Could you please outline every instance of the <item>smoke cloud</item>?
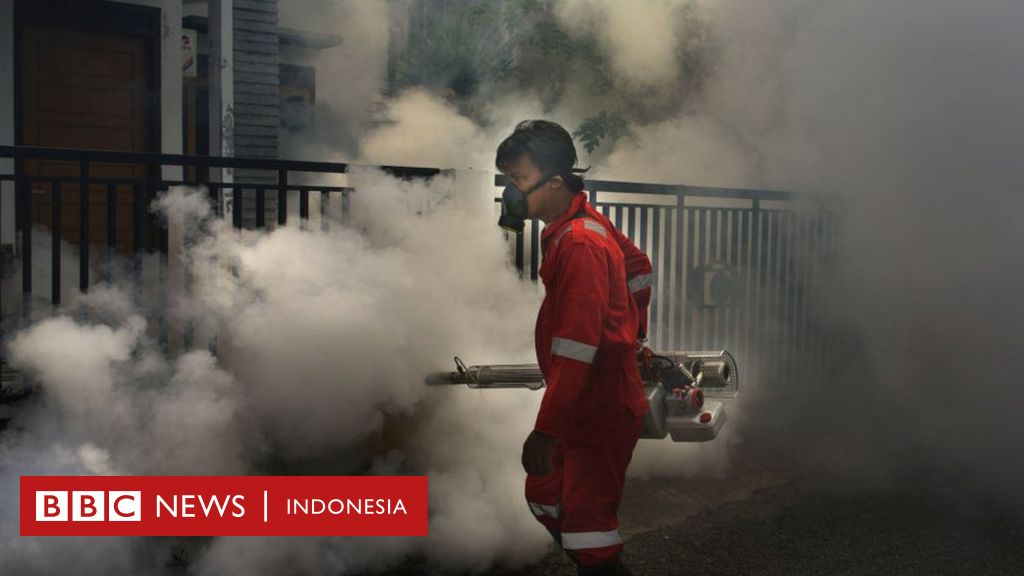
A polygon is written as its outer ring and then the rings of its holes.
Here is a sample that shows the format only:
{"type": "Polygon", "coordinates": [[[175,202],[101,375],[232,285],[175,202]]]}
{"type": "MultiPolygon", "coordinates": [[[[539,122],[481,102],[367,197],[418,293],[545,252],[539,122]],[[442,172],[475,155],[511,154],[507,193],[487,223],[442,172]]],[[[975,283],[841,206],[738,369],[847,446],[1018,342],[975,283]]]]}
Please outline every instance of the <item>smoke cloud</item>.
{"type": "Polygon", "coordinates": [[[279,0],[279,23],[280,27],[335,39],[339,45],[319,50],[286,49],[282,56],[282,61],[315,68],[316,103],[313,123],[300,133],[281,130],[281,145],[283,156],[299,158],[314,157],[321,159],[338,158],[352,159],[357,154],[361,137],[373,126],[375,109],[382,103],[387,74],[392,8],[402,3],[392,2],[369,2],[358,0],[279,0]]]}
{"type": "Polygon", "coordinates": [[[1010,446],[1022,432],[1013,415],[1024,405],[1024,394],[1010,371],[992,370],[981,380],[974,374],[977,359],[995,366],[1012,366],[1022,350],[1014,333],[1024,313],[1019,295],[1024,276],[1012,263],[1024,258],[1024,235],[1010,216],[1022,208],[1024,103],[1013,96],[1024,90],[1024,46],[1012,39],[1024,16],[1019,3],[992,1],[966,7],[955,2],[780,3],[717,3],[711,8],[728,55],[708,95],[707,112],[748,155],[723,154],[756,169],[747,185],[814,191],[837,197],[842,223],[822,320],[856,335],[857,347],[843,351],[847,358],[838,373],[793,389],[817,400],[801,407],[816,416],[788,434],[832,460],[863,458],[882,469],[919,466],[961,474],[1006,498],[1014,498],[1008,478],[1024,471],[1024,462],[1010,446]],[[821,427],[817,442],[807,438],[806,425],[821,427]],[[960,417],[972,422],[971,433],[962,428],[960,417]]]}
{"type": "MultiPolygon", "coordinates": [[[[186,224],[186,264],[198,270],[191,294],[172,306],[172,313],[203,321],[218,334],[219,358],[200,348],[170,359],[147,334],[146,321],[122,282],[98,285],[59,314],[30,326],[9,344],[11,362],[38,380],[42,391],[36,403],[18,415],[3,451],[2,475],[10,487],[21,474],[253,474],[287,470],[293,473],[424,473],[432,477],[430,538],[351,541],[325,539],[214,539],[203,545],[186,539],[175,546],[190,550],[194,569],[212,573],[270,573],[297,562],[318,573],[381,568],[414,553],[450,567],[478,570],[497,564],[517,565],[538,557],[547,547],[547,536],[522,509],[518,447],[530,428],[540,396],[523,390],[496,394],[454,390],[428,390],[422,383],[427,373],[451,369],[449,360],[455,352],[479,362],[526,361],[532,353],[531,326],[539,295],[535,286],[520,281],[505,259],[506,246],[492,219],[491,204],[459,200],[448,177],[408,184],[373,171],[354,172],[353,213],[360,229],[337,226],[323,232],[284,226],[268,234],[238,235],[223,222],[211,218],[201,193],[178,188],[156,202],[155,209],[186,224]]],[[[73,556],[83,572],[160,570],[157,545],[144,540],[109,539],[101,545],[110,557],[84,553],[94,542],[18,538],[14,492],[7,492],[0,544],[5,572],[52,574],[73,556]],[[120,565],[126,555],[151,560],[120,565]]]]}
{"type": "Polygon", "coordinates": [[[611,57],[611,63],[615,74],[642,88],[655,87],[671,83],[679,72],[676,59],[676,52],[678,39],[673,25],[674,13],[684,3],[670,0],[656,0],[640,3],[627,3],[605,0],[594,2],[579,0],[562,0],[556,4],[556,15],[571,31],[577,33],[584,32],[593,34],[599,39],[601,46],[611,57]]]}
{"type": "Polygon", "coordinates": [[[364,161],[386,165],[435,166],[450,168],[489,168],[493,163],[493,137],[489,137],[480,126],[460,114],[452,107],[438,97],[422,90],[409,90],[390,102],[384,112],[384,123],[365,137],[362,142],[362,153],[364,161]]]}
{"type": "MultiPolygon", "coordinates": [[[[744,417],[732,419],[730,431],[741,438],[778,438],[821,464],[866,467],[883,474],[915,468],[961,473],[1009,498],[1008,479],[1024,471],[1024,464],[1007,447],[1022,434],[1013,417],[1024,402],[1011,370],[987,372],[980,384],[974,358],[1010,367],[1021,351],[1013,330],[1024,314],[1019,295],[1024,278],[1011,263],[1023,259],[1024,234],[1013,219],[1021,207],[1024,105],[1018,97],[1024,87],[1023,49],[1014,32],[1024,20],[1019,3],[995,0],[968,7],[953,2],[851,3],[780,0],[752,5],[736,2],[646,3],[627,16],[616,3],[556,2],[555,15],[571,34],[596,33],[601,47],[611,54],[612,75],[626,86],[644,85],[653,94],[679,86],[680,78],[668,56],[695,39],[648,25],[653,20],[669,21],[673,10],[696,9],[706,18],[721,56],[711,76],[687,106],[640,119],[630,125],[631,135],[596,153],[593,175],[602,178],[790,190],[822,194],[839,220],[833,252],[823,268],[817,323],[823,334],[841,335],[841,367],[782,382],[776,374],[746,374],[747,393],[739,400],[744,417]],[[973,433],[966,433],[954,413],[971,419],[973,433]]],[[[571,126],[600,108],[570,79],[562,101],[523,106],[529,95],[510,95],[524,117],[544,116],[571,126]]],[[[515,121],[508,117],[478,124],[494,140],[509,131],[515,121]]],[[[479,152],[475,143],[464,148],[463,158],[479,152]]],[[[685,465],[657,468],[685,472],[685,465]]],[[[640,457],[633,470],[646,470],[640,457]]]]}
{"type": "MultiPolygon", "coordinates": [[[[870,468],[883,475],[915,468],[1004,500],[1016,499],[1024,462],[1017,448],[1024,395],[1014,368],[1022,352],[1017,331],[1024,322],[1024,228],[1015,220],[1024,207],[1024,43],[1024,8],[1012,0],[825,3],[800,0],[621,3],[556,1],[555,15],[571,34],[593,33],[610,56],[611,74],[630,89],[669,100],[689,78],[673,56],[694,40],[665,25],[679,9],[701,10],[722,53],[709,79],[687,93],[685,107],[659,106],[630,125],[631,135],[596,151],[594,175],[604,178],[796,190],[828,195],[840,220],[834,251],[823,269],[819,325],[844,337],[839,369],[778,382],[769,374],[744,374],[746,388],[720,441],[703,447],[641,442],[630,475],[686,475],[703,466],[727,475],[729,447],[755,438],[822,465],[870,468]]],[[[241,238],[214,219],[183,189],[168,195],[159,208],[198,223],[188,240],[187,262],[199,270],[192,295],[173,309],[222,335],[216,357],[201,349],[168,359],[150,337],[149,316],[118,283],[94,288],[63,315],[39,321],[10,343],[11,361],[38,378],[44,394],[19,416],[0,446],[0,479],[13,487],[19,474],[202,473],[401,471],[431,475],[431,536],[428,540],[218,539],[204,542],[20,539],[10,490],[0,511],[0,568],[9,573],[52,573],[73,564],[84,573],[161,572],[169,548],[186,548],[198,573],[346,572],[391,566],[414,553],[444,567],[477,571],[531,561],[546,550],[548,536],[522,508],[518,447],[531,425],[540,395],[519,391],[426,390],[420,382],[457,353],[481,362],[530,361],[533,317],[541,294],[511,272],[489,202],[463,202],[443,176],[429,184],[400,182],[369,170],[353,174],[354,225],[316,232],[289,227],[241,238]]],[[[352,41],[335,50],[360,57],[331,62],[347,71],[318,74],[323,106],[344,119],[346,133],[308,132],[292,143],[299,151],[378,163],[491,168],[494,146],[521,118],[544,116],[573,127],[600,108],[590,86],[570,84],[555,100],[511,90],[466,117],[447,95],[420,89],[393,95],[374,116],[387,53],[375,32],[394,23],[395,14],[376,3],[339,3],[352,41]]]]}

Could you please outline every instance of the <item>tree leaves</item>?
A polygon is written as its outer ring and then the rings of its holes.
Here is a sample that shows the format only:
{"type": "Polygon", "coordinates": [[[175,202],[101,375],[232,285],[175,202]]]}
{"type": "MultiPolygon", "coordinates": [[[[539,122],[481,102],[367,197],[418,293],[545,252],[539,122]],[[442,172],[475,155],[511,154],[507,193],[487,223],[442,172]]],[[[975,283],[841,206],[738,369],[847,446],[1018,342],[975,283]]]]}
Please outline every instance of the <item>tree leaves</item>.
{"type": "Polygon", "coordinates": [[[598,115],[587,118],[581,124],[573,133],[573,137],[581,141],[588,153],[592,154],[604,141],[611,146],[620,138],[629,133],[629,121],[619,113],[602,110],[598,115]]]}
{"type": "Polygon", "coordinates": [[[636,86],[615,74],[606,45],[595,31],[568,30],[554,12],[554,0],[422,0],[409,4],[407,49],[397,58],[395,80],[390,93],[417,86],[442,95],[473,119],[483,124],[485,105],[510,92],[521,92],[538,99],[546,109],[565,103],[567,95],[586,94],[583,113],[592,112],[572,133],[591,155],[599,148],[609,149],[634,126],[649,124],[678,114],[694,104],[718,63],[718,48],[709,22],[694,1],[683,2],[673,13],[677,45],[675,54],[679,73],[668,85],[654,87],[636,86]]]}

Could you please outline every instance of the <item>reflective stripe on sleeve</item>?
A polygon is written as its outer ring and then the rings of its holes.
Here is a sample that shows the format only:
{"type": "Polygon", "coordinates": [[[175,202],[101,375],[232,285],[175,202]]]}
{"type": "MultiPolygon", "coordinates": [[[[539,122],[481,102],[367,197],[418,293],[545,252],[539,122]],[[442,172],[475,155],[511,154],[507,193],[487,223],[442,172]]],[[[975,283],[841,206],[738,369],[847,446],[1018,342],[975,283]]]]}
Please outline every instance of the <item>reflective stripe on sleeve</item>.
{"type": "Polygon", "coordinates": [[[562,532],[562,545],[565,550],[572,550],[598,548],[617,545],[623,543],[618,530],[615,530],[600,532],[562,532]]]}
{"type": "Polygon", "coordinates": [[[555,242],[557,247],[559,245],[564,236],[570,232],[572,228],[571,224],[563,229],[556,238],[555,242]]]}
{"type": "Polygon", "coordinates": [[[546,505],[533,502],[528,502],[532,512],[537,516],[547,515],[548,516],[557,519],[560,515],[560,504],[546,505]]]}
{"type": "MultiPolygon", "coordinates": [[[[598,233],[607,239],[607,229],[599,223],[591,219],[584,219],[584,227],[590,230],[598,233]]],[[[572,229],[572,223],[570,222],[559,234],[555,239],[555,244],[558,245],[566,234],[567,235],[572,229]]]]}
{"type": "Polygon", "coordinates": [[[653,272],[636,276],[628,281],[627,285],[630,293],[636,292],[644,288],[649,287],[653,284],[654,275],[653,272]]]}
{"type": "Polygon", "coordinates": [[[599,223],[593,220],[587,219],[583,221],[585,228],[598,233],[604,237],[607,237],[607,230],[599,223]]]}
{"type": "Polygon", "coordinates": [[[558,355],[580,361],[588,364],[592,363],[597,351],[597,347],[566,338],[555,337],[552,339],[551,352],[554,355],[558,355]]]}

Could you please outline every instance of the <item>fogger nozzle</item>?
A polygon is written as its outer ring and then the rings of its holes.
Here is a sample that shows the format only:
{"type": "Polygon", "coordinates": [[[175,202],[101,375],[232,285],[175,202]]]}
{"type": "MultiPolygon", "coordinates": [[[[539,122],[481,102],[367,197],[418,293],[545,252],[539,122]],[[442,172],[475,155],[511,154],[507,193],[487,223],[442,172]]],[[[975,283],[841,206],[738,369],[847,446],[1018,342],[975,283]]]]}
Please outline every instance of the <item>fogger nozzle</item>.
{"type": "Polygon", "coordinates": [[[696,371],[700,378],[699,385],[713,388],[720,388],[728,386],[731,373],[730,364],[726,361],[705,361],[700,363],[696,371]]]}
{"type": "Polygon", "coordinates": [[[534,390],[543,388],[545,384],[540,368],[537,364],[504,364],[467,366],[457,355],[455,359],[457,371],[431,374],[426,380],[426,384],[431,385],[461,384],[473,388],[493,389],[498,388],[526,388],[534,390]]]}

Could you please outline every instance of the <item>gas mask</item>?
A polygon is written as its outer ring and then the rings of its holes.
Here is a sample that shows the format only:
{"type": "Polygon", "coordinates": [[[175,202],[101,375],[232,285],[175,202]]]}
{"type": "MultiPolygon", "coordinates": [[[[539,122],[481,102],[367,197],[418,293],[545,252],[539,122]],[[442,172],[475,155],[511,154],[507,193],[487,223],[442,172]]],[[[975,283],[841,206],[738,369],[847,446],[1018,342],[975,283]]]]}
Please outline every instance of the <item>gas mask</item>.
{"type": "Polygon", "coordinates": [[[510,182],[505,188],[502,195],[502,213],[498,221],[498,225],[505,230],[518,233],[524,231],[525,221],[528,215],[527,197],[557,175],[553,173],[543,177],[539,182],[532,186],[528,190],[522,191],[514,184],[510,182]]]}

